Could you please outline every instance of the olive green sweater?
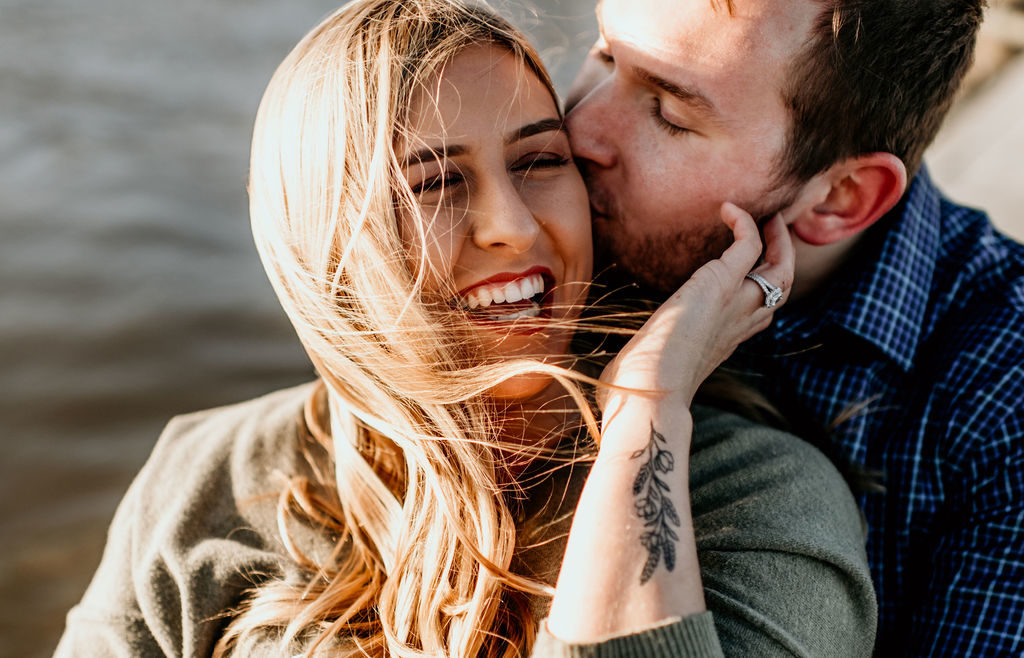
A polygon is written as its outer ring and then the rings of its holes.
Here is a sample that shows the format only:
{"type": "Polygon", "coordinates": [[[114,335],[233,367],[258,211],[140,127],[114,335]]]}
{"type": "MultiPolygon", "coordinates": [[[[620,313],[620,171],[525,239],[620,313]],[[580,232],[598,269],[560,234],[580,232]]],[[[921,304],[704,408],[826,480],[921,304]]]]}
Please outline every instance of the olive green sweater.
{"type": "MultiPolygon", "coordinates": [[[[588,645],[567,645],[542,629],[531,656],[870,656],[876,627],[876,605],[866,561],[859,512],[842,478],[822,454],[796,438],[717,411],[694,408],[695,427],[690,470],[691,501],[708,612],[588,645]]],[[[224,613],[238,604],[253,585],[270,576],[301,583],[301,570],[288,558],[278,534],[275,511],[281,475],[309,472],[300,450],[302,405],[311,390],[308,384],[236,405],[172,419],[114,516],[102,562],[81,603],[71,610],[56,656],[207,656],[227,623],[224,613]]],[[[527,570],[554,584],[573,511],[586,475],[586,466],[558,469],[527,506],[528,527],[542,528],[553,539],[521,554],[527,570]]],[[[327,555],[330,541],[311,531],[299,539],[315,553],[327,555]]],[[[266,642],[237,649],[242,656],[277,655],[266,642]]],[[[544,618],[549,601],[534,600],[536,618],[544,618]]]]}

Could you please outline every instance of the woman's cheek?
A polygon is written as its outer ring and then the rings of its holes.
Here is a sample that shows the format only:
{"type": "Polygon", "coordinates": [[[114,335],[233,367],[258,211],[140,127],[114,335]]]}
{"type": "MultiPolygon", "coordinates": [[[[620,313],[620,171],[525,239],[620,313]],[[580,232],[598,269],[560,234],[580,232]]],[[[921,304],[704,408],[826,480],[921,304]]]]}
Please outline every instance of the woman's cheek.
{"type": "Polygon", "coordinates": [[[421,239],[416,237],[412,253],[414,273],[423,263],[426,275],[425,287],[429,290],[438,290],[452,277],[455,264],[463,247],[462,240],[458,233],[459,224],[446,221],[441,217],[434,216],[421,239]]]}

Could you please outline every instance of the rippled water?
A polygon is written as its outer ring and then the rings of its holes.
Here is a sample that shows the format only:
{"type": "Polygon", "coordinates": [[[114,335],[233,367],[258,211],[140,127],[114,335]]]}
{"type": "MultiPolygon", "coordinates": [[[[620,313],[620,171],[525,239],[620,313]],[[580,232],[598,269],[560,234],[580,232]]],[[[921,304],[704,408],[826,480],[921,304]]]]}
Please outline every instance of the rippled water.
{"type": "MultiPolygon", "coordinates": [[[[0,321],[0,656],[49,656],[62,629],[64,613],[80,597],[96,565],[113,509],[170,415],[242,399],[311,377],[311,370],[267,284],[249,236],[244,185],[252,117],[269,74],[295,41],[337,3],[326,0],[231,0],[168,2],[113,0],[31,2],[27,0],[0,0],[0,321]]],[[[591,1],[497,4],[537,38],[563,89],[594,31],[591,1]]]]}

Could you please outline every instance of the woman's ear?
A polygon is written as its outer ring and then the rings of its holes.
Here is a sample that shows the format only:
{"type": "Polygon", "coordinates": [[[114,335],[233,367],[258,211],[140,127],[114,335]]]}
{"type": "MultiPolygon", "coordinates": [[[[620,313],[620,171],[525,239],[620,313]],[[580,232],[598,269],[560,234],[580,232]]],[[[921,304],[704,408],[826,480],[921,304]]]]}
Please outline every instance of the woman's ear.
{"type": "Polygon", "coordinates": [[[818,246],[832,244],[864,231],[887,213],[901,198],[907,186],[906,168],[902,161],[893,154],[880,152],[850,158],[837,163],[817,177],[817,184],[811,187],[818,189],[817,198],[810,199],[798,210],[796,215],[788,218],[793,231],[803,242],[818,246]]]}

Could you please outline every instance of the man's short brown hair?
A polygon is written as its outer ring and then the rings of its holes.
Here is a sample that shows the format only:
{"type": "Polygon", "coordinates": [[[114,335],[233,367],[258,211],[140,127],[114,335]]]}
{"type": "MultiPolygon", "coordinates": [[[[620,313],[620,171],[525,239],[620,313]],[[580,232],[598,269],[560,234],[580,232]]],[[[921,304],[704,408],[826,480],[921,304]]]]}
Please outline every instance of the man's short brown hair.
{"type": "Polygon", "coordinates": [[[825,0],[826,6],[813,27],[809,41],[792,62],[783,96],[792,116],[787,143],[779,167],[783,181],[805,181],[843,159],[873,152],[889,152],[902,159],[910,176],[919,169],[925,149],[934,138],[973,59],[974,46],[985,0],[825,0]]]}

